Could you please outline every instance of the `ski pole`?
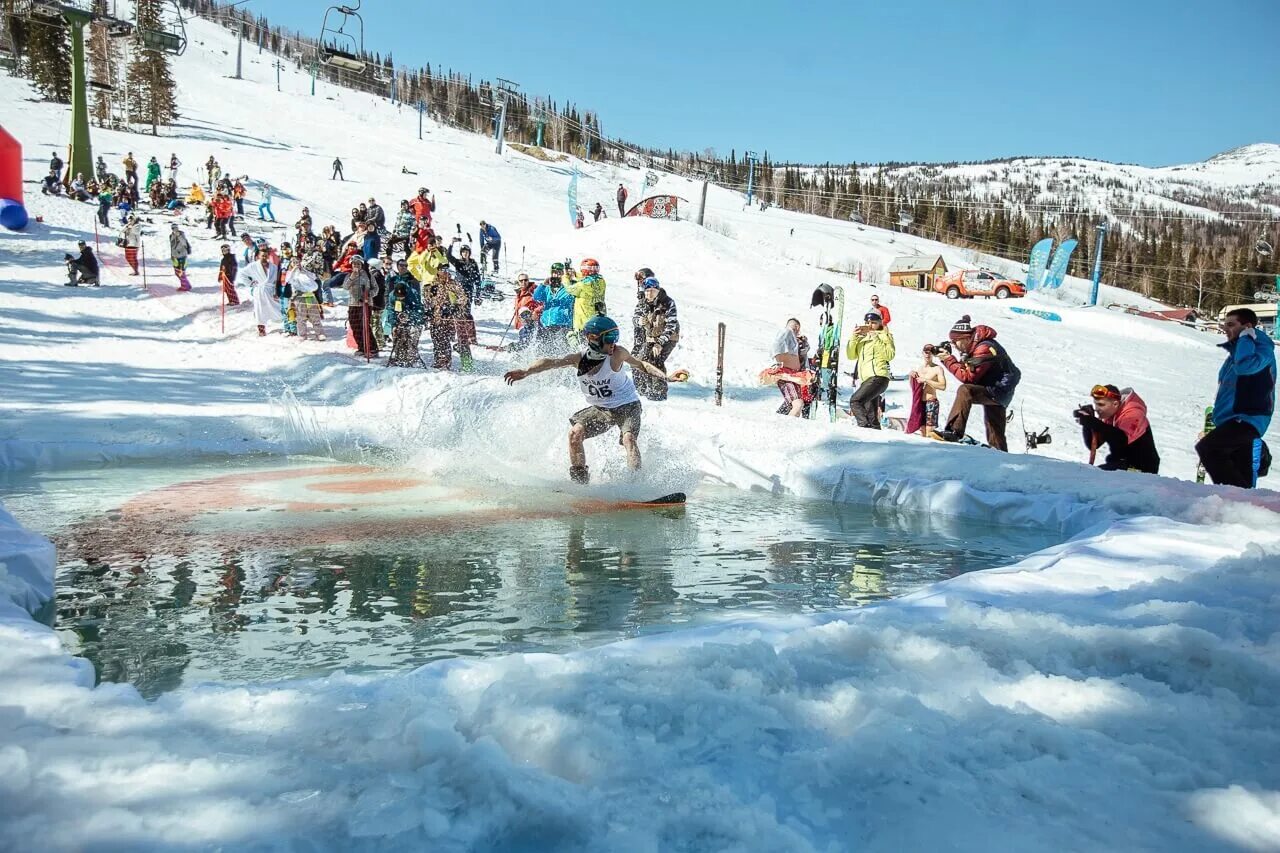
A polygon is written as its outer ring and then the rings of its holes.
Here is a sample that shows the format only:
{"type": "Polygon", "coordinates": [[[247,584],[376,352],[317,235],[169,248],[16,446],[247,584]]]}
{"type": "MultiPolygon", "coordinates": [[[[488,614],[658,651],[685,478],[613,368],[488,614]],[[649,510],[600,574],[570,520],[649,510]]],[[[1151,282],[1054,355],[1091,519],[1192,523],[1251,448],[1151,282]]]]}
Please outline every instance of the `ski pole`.
{"type": "Polygon", "coordinates": [[[366,359],[366,364],[368,364],[371,358],[369,343],[372,336],[369,324],[369,305],[367,291],[362,297],[362,326],[360,337],[360,343],[366,359]]]}
{"type": "Polygon", "coordinates": [[[498,345],[494,349],[494,354],[490,360],[491,362],[495,360],[497,355],[502,349],[505,339],[513,324],[515,319],[515,314],[513,311],[513,314],[500,338],[498,345]]]}
{"type": "Polygon", "coordinates": [[[225,335],[225,318],[226,296],[226,275],[220,271],[219,275],[220,285],[220,292],[221,296],[220,301],[221,329],[221,333],[225,335]]]}
{"type": "Polygon", "coordinates": [[[139,239],[139,244],[141,259],[142,281],[144,290],[148,289],[147,276],[147,268],[145,252],[145,240],[139,239]]]}

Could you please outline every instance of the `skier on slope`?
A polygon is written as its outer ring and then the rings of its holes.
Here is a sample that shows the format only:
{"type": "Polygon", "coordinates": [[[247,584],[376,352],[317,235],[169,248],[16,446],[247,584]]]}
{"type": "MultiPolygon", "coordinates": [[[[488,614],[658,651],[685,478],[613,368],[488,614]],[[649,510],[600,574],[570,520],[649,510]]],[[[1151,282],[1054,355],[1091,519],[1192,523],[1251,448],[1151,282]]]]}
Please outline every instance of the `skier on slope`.
{"type": "Polygon", "coordinates": [[[584,446],[585,439],[601,435],[615,425],[621,432],[621,443],[626,450],[628,465],[633,471],[641,468],[641,455],[636,442],[641,426],[641,402],[631,374],[621,371],[624,364],[663,380],[671,380],[659,367],[641,361],[618,343],[620,332],[616,322],[601,314],[592,318],[581,330],[586,349],[580,353],[572,353],[556,358],[539,359],[527,368],[508,371],[504,376],[506,383],[512,384],[534,374],[561,368],[576,368],[580,388],[589,405],[571,416],[569,437],[570,477],[575,483],[588,484],[589,475],[584,446]]]}
{"type": "Polygon", "coordinates": [[[187,262],[191,251],[191,246],[187,237],[176,221],[171,226],[171,232],[169,236],[169,244],[171,252],[171,260],[175,276],[179,281],[178,291],[183,292],[192,289],[186,273],[187,262]]]}
{"type": "Polygon", "coordinates": [[[331,177],[331,181],[335,179],[341,180],[345,182],[345,178],[343,174],[343,165],[341,160],[336,156],[332,164],[333,173],[331,177]]]}

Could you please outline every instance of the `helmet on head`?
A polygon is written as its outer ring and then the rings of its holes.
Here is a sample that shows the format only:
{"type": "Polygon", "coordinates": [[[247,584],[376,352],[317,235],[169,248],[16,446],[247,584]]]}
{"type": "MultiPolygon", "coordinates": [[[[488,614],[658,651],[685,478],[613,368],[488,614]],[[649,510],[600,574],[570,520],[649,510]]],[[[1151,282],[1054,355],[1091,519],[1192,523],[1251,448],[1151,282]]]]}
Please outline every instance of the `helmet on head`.
{"type": "Polygon", "coordinates": [[[599,273],[600,266],[598,261],[588,257],[581,262],[580,271],[583,276],[596,275],[599,273]]]}
{"type": "Polygon", "coordinates": [[[587,343],[589,349],[599,352],[604,345],[617,343],[620,337],[620,331],[616,322],[604,315],[597,315],[586,322],[581,331],[581,336],[587,343]]]}
{"type": "Polygon", "coordinates": [[[552,263],[550,271],[551,275],[562,275],[565,269],[564,264],[560,262],[552,263]]]}

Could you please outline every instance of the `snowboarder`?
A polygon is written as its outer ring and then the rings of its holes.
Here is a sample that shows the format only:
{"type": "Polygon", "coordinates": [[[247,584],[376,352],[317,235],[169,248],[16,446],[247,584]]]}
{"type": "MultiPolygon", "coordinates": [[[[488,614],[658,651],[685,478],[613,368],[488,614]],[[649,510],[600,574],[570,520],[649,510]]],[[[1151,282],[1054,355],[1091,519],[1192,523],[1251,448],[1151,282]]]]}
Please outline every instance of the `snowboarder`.
{"type": "Polygon", "coordinates": [[[628,193],[624,185],[619,183],[616,195],[619,213],[620,216],[625,216],[625,205],[628,193]]]}
{"type": "Polygon", "coordinates": [[[1084,444],[1092,451],[1103,445],[1108,446],[1108,453],[1101,470],[1135,470],[1153,474],[1158,473],[1160,461],[1147,415],[1146,403],[1131,388],[1121,389],[1114,385],[1094,385],[1091,392],[1093,405],[1083,405],[1072,414],[1082,428],[1084,444]]]}
{"type": "Polygon", "coordinates": [[[332,165],[333,173],[331,177],[331,181],[336,179],[345,182],[345,178],[343,174],[343,165],[341,159],[336,157],[335,158],[332,165]]]}
{"type": "Polygon", "coordinates": [[[191,251],[191,246],[187,237],[176,221],[171,226],[171,231],[169,237],[169,242],[171,253],[171,259],[175,275],[179,281],[178,291],[183,292],[192,289],[186,273],[187,262],[191,251]]]}
{"type": "Polygon", "coordinates": [[[499,260],[501,248],[501,235],[495,227],[481,219],[477,235],[480,242],[480,253],[482,257],[487,253],[492,253],[492,268],[495,275],[499,273],[499,260]]]}
{"type": "Polygon", "coordinates": [[[264,213],[270,217],[270,221],[275,222],[276,219],[271,208],[271,204],[274,193],[273,187],[268,183],[264,182],[262,185],[262,200],[258,208],[259,214],[258,216],[259,220],[265,220],[264,213]]]}
{"type": "Polygon", "coordinates": [[[1252,309],[1238,308],[1228,312],[1222,324],[1227,339],[1221,346],[1226,352],[1226,358],[1219,371],[1217,392],[1212,412],[1213,429],[1205,434],[1195,446],[1205,470],[1216,484],[1254,488],[1258,477],[1266,474],[1270,463],[1270,451],[1261,437],[1266,433],[1274,413],[1277,366],[1273,341],[1258,325],[1258,316],[1252,309]]]}
{"type": "Polygon", "coordinates": [[[883,328],[883,319],[879,312],[872,310],[864,315],[864,324],[855,328],[846,347],[846,358],[857,363],[858,386],[850,400],[849,411],[860,428],[881,429],[879,400],[888,386],[891,374],[890,363],[896,353],[893,335],[883,328]]]}
{"type": "Polygon", "coordinates": [[[225,243],[220,246],[221,257],[219,265],[219,280],[227,305],[236,306],[241,303],[235,287],[235,282],[238,272],[238,263],[230,245],[225,243]]]}
{"type": "Polygon", "coordinates": [[[1002,345],[997,343],[995,330],[985,325],[974,326],[969,315],[965,315],[953,325],[948,341],[938,345],[947,353],[942,360],[943,366],[962,383],[957,392],[945,429],[937,431],[944,441],[959,441],[965,437],[968,417],[973,405],[983,406],[988,445],[994,449],[1007,452],[1006,432],[1007,410],[1012,401],[1021,373],[1002,345]],[[959,360],[951,351],[953,346],[964,358],[959,360]]]}
{"type": "Polygon", "coordinates": [[[65,284],[73,287],[82,284],[88,284],[95,287],[99,286],[99,263],[94,253],[84,240],[78,241],[79,256],[66,254],[65,257],[69,280],[65,284]]]}
{"type": "Polygon", "coordinates": [[[592,318],[581,330],[586,349],[580,353],[572,353],[556,358],[539,359],[527,368],[509,371],[503,376],[506,383],[512,384],[534,374],[561,368],[576,368],[580,387],[589,405],[571,416],[569,437],[570,479],[576,483],[588,484],[589,475],[584,446],[585,439],[597,436],[616,426],[621,434],[621,443],[626,450],[628,466],[633,470],[641,468],[641,455],[636,442],[641,426],[641,402],[631,374],[621,371],[624,364],[665,381],[671,379],[658,367],[641,361],[617,343],[621,332],[616,323],[608,317],[601,315],[592,318]]]}
{"type": "MultiPolygon", "coordinates": [[[[638,303],[634,313],[635,345],[633,352],[638,353],[641,359],[665,372],[666,364],[678,341],[680,329],[676,305],[656,278],[650,277],[644,283],[644,296],[638,303]]],[[[645,373],[634,376],[638,392],[647,399],[657,401],[667,399],[668,387],[667,381],[645,373]]]]}

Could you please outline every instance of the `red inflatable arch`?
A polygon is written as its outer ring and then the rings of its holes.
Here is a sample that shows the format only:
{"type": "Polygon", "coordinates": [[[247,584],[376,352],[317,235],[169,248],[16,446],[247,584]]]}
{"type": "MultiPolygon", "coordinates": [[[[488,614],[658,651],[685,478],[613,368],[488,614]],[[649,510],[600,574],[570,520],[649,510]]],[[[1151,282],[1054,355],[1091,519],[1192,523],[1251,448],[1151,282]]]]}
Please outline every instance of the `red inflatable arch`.
{"type": "Polygon", "coordinates": [[[20,230],[26,226],[28,219],[23,202],[22,171],[22,148],[17,139],[0,126],[0,225],[13,230],[20,230]]]}

